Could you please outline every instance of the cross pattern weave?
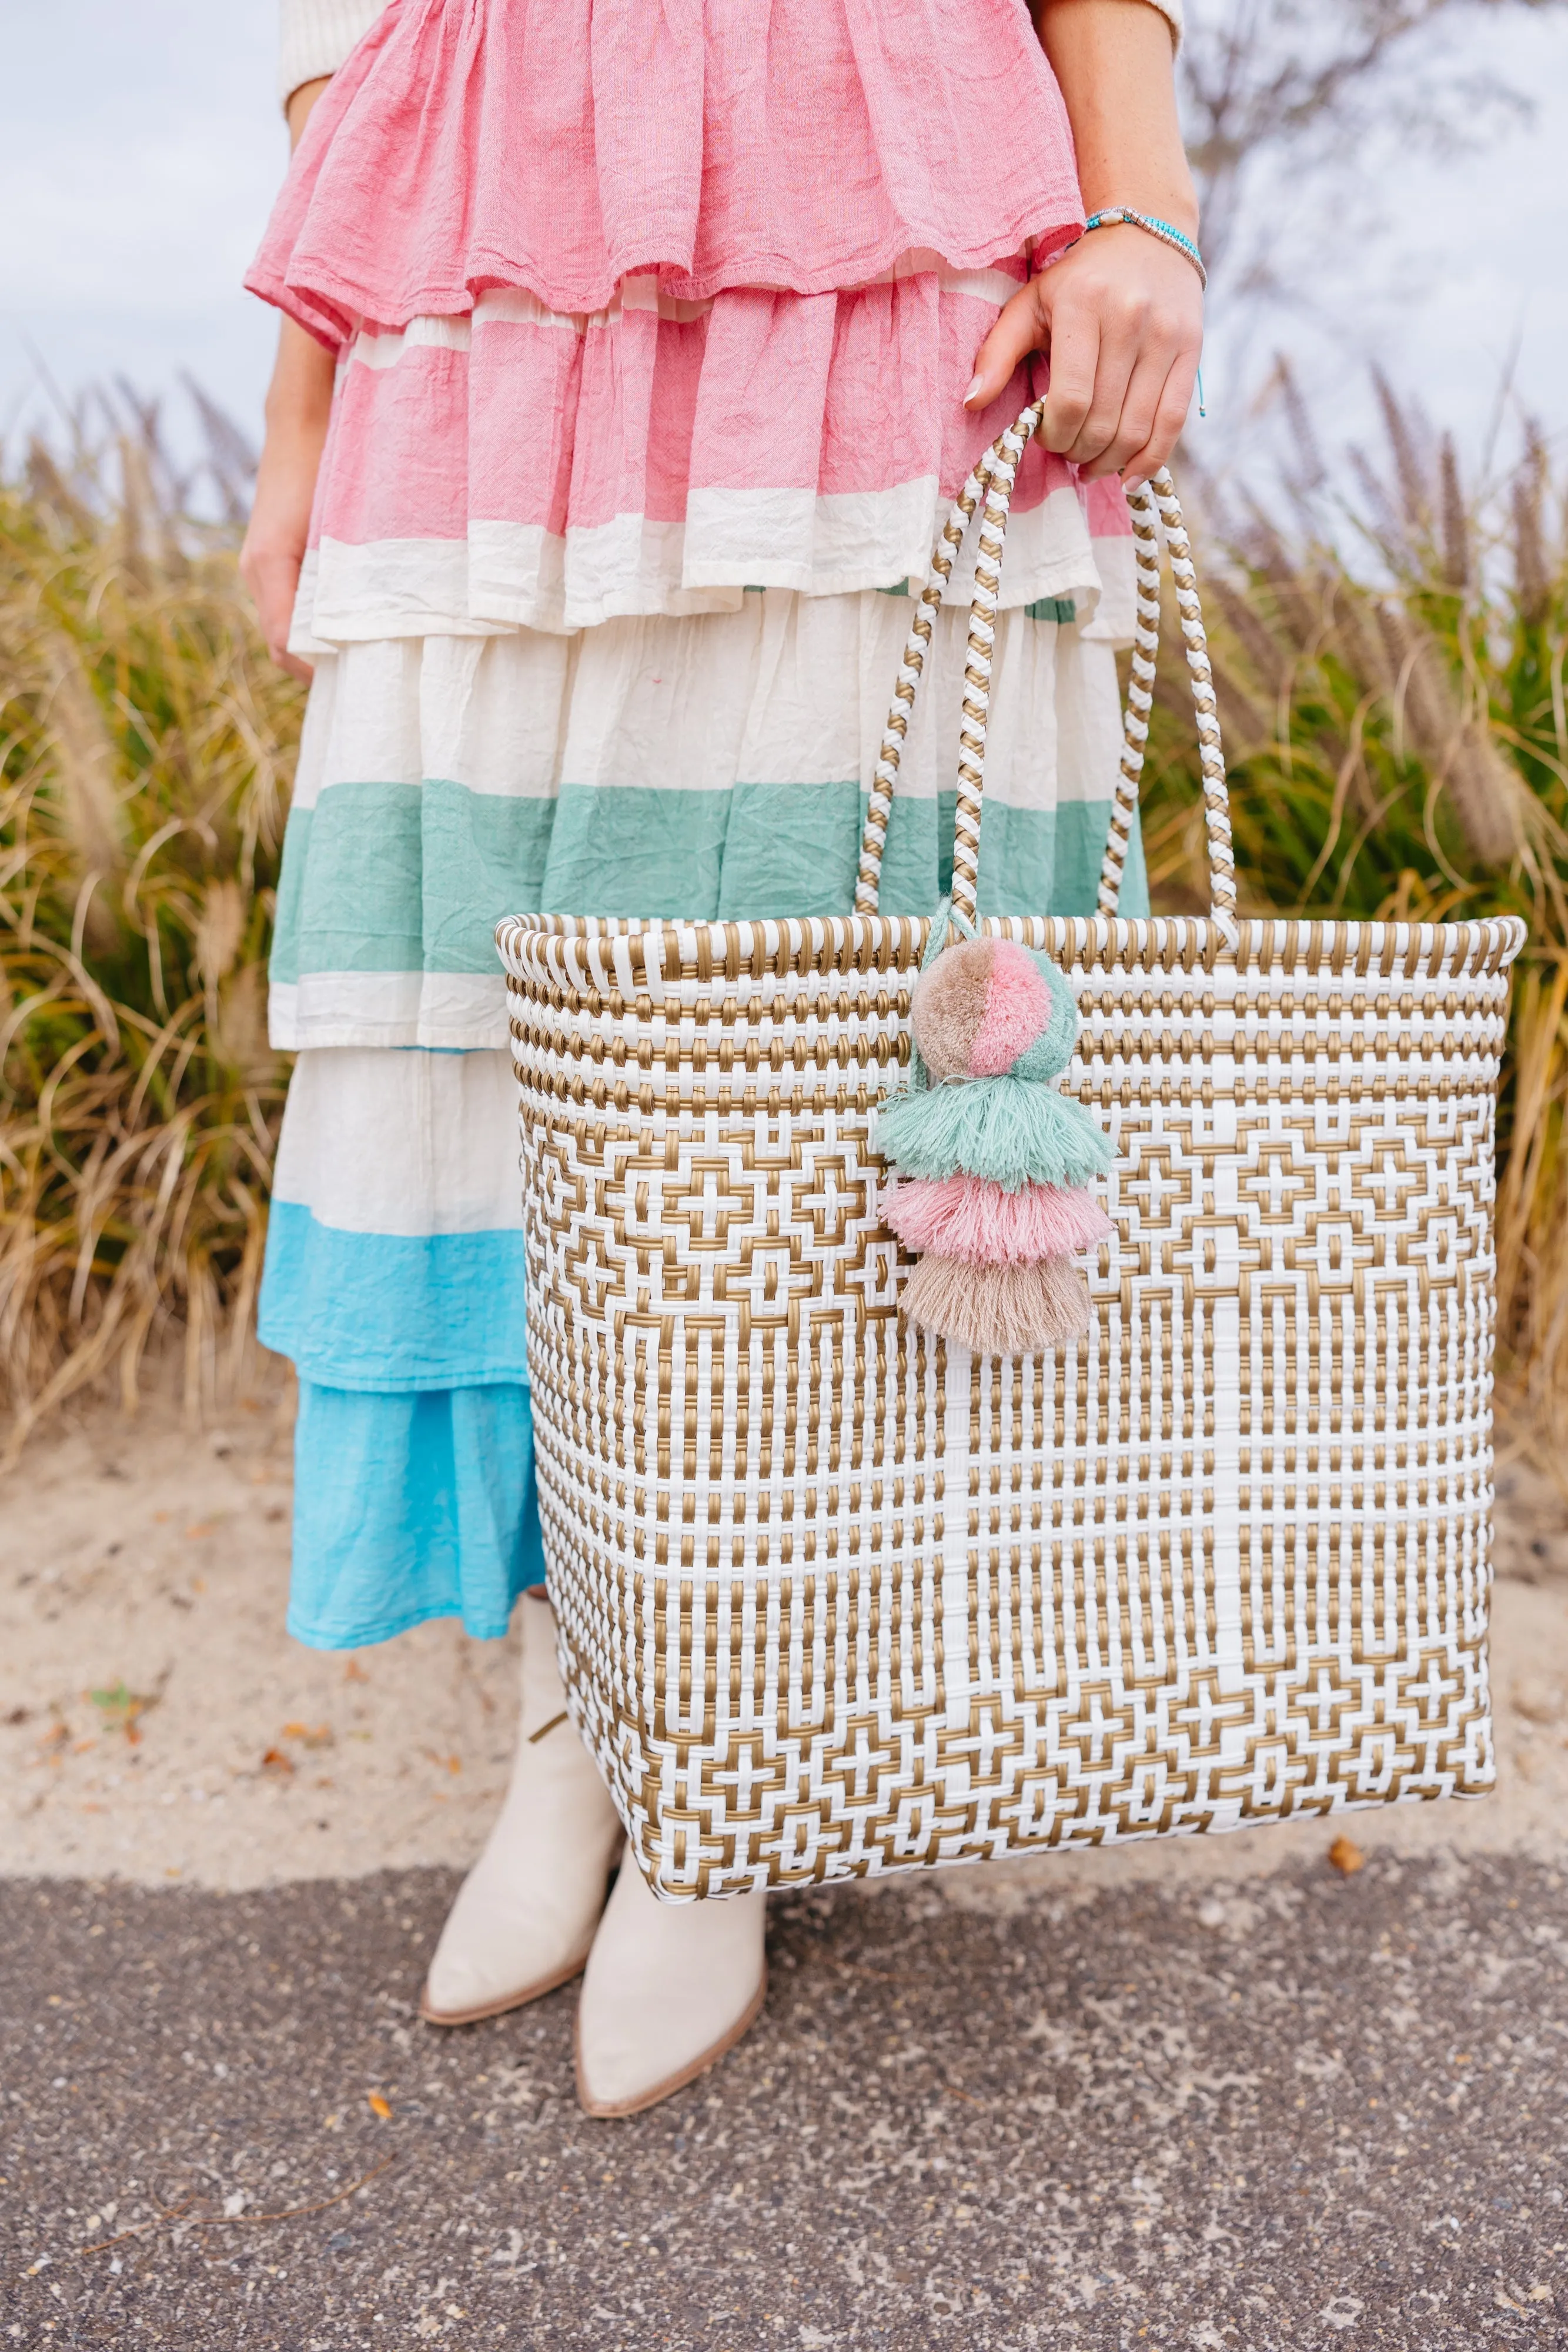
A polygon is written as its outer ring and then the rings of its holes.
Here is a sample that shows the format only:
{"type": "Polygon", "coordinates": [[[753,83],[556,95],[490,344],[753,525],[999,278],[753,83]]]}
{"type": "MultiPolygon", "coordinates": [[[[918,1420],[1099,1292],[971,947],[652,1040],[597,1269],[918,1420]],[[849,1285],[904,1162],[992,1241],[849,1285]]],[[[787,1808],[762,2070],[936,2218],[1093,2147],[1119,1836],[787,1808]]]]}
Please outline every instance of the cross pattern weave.
{"type": "MultiPolygon", "coordinates": [[[[1084,1027],[1065,1083],[1114,1139],[1105,1204],[1116,1230],[1091,1265],[1092,1328],[1082,1343],[1032,1360],[973,1357],[901,1326],[897,1296],[911,1262],[879,1221],[873,1113],[909,1058],[909,1004],[927,926],[875,915],[725,926],[520,917],[500,926],[521,1105],[532,1393],[543,1528],[573,1714],[593,1746],[650,1883],[674,1898],[984,1858],[1005,1852],[1207,1830],[1374,1801],[1481,1792],[1493,1781],[1485,1651],[1491,1488],[1493,1114],[1517,921],[1423,927],[1236,919],[1217,728],[1210,816],[1217,908],[1207,919],[987,919],[980,928],[1045,950],[1071,977],[1084,1027]]],[[[983,697],[964,737],[977,823],[984,755],[983,697]]],[[[1179,583],[1189,652],[1202,629],[1191,581],[1179,583]]]]}

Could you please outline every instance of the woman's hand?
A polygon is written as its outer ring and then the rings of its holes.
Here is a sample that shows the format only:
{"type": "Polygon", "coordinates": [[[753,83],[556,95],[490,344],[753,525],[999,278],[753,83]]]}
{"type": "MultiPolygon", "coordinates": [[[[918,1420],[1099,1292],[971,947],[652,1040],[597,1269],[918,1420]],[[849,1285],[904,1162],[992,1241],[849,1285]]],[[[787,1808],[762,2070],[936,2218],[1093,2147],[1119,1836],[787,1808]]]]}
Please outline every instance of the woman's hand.
{"type": "Polygon", "coordinates": [[[266,405],[266,435],[249,524],[240,556],[240,572],[256,606],[269,653],[289,674],[308,682],[311,667],[287,650],[291,617],[307,542],[317,475],[329,416],[334,369],[333,356],[290,320],[283,320],[277,362],[266,405]]]}
{"type": "Polygon", "coordinates": [[[1187,413],[1202,341],[1202,287],[1191,263],[1144,230],[1124,225],[1092,232],[1009,299],[981,348],[967,406],[980,407],[998,396],[1028,352],[1043,349],[1050,353],[1050,383],[1040,432],[1045,446],[1066,457],[1090,478],[1119,473],[1134,481],[1145,478],[1166,462],[1180,434],[1187,413]]]}
{"type": "MultiPolygon", "coordinates": [[[[1015,367],[1032,350],[1050,352],[1050,386],[1040,427],[1043,443],[1094,477],[1116,473],[1142,480],[1166,460],[1185,421],[1201,347],[1202,283],[1188,259],[1147,232],[1125,224],[1090,233],[1009,301],[981,348],[967,406],[977,408],[999,395],[1015,367]]],[[[1198,208],[1176,118],[1170,25],[1146,0],[1033,0],[1034,17],[1070,116],[1086,213],[1126,205],[1165,221],[1196,242],[1198,208]]]]}
{"type": "MultiPolygon", "coordinates": [[[[306,548],[316,480],[329,418],[335,365],[333,356],[292,320],[282,321],[277,359],[265,408],[266,433],[250,520],[240,557],[240,572],[254,601],[271,657],[292,675],[308,683],[311,667],[287,651],[296,593],[306,548]]],[[[325,76],[300,86],[289,98],[287,113],[291,146],[296,148],[311,111],[329,84],[325,76]]]]}

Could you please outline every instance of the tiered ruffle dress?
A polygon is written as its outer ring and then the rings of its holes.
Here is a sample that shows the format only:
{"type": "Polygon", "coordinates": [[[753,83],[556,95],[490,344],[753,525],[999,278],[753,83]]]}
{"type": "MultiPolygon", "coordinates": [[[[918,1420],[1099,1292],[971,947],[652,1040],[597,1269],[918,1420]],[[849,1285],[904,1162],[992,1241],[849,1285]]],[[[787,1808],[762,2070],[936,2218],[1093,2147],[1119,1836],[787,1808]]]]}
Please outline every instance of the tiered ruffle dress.
{"type": "MultiPolygon", "coordinates": [[[[946,500],[1033,388],[1023,371],[983,415],[962,408],[977,349],[1004,299],[1082,226],[1061,94],[1018,0],[392,0],[318,104],[248,283],[338,352],[339,371],[293,643],[317,665],[285,846],[272,968],[272,1038],[297,1055],[277,1170],[260,1328],[300,1375],[292,1631],[320,1646],[367,1643],[436,1613],[499,1635],[521,1585],[543,1574],[532,1479],[516,1119],[494,923],[506,912],[739,918],[848,910],[870,778],[916,588],[946,500]]],[[[1113,647],[1131,633],[1131,538],[1119,485],[1083,482],[1036,443],[1020,469],[998,630],[980,883],[983,911],[1092,909],[1119,751],[1113,647]]],[[[966,596],[959,575],[904,757],[883,874],[885,912],[930,911],[947,883],[966,596]]],[[[1143,906],[1135,852],[1123,906],[1143,906]]]]}

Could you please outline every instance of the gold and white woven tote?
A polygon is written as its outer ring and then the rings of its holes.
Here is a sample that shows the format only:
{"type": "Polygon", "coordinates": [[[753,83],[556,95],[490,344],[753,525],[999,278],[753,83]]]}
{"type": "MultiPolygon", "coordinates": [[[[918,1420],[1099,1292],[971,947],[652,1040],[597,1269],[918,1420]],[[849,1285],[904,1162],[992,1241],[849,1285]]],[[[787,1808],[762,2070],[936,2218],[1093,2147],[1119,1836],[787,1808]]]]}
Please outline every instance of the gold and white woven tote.
{"type": "Polygon", "coordinates": [[[855,912],[835,919],[695,924],[522,916],[499,925],[521,1108],[530,1371],[541,1518],[572,1714],[594,1749],[649,1883],[676,1899],[1488,1790],[1494,1777],[1485,1651],[1492,1475],[1494,1108],[1517,920],[1434,926],[1238,919],[1225,774],[1190,553],[1168,474],[1133,498],[1140,612],[1122,775],[1095,917],[984,921],[1049,953],[1071,979],[1083,1025],[1065,1085],[1115,1139],[1086,1339],[1033,1360],[969,1356],[901,1324],[899,1291],[912,1263],[880,1222],[872,1116],[909,1056],[909,1003],[927,924],[876,913],[878,870],[904,726],[955,551],[980,509],[955,855],[954,903],[974,914],[992,634],[1008,500],[1038,403],[981,462],[944,527],[905,652],[867,824],[855,912]],[[1199,712],[1213,904],[1207,919],[1119,919],[1115,906],[1147,727],[1164,529],[1199,712]]]}

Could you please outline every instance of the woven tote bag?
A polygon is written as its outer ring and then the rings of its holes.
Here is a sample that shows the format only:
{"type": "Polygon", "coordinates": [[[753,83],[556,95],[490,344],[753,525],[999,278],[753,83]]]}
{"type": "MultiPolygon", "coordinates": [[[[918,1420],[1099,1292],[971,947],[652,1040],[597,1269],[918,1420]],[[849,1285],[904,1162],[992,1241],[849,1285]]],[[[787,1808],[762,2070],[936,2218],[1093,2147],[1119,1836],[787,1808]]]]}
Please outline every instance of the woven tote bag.
{"type": "Polygon", "coordinates": [[[695,924],[520,916],[498,926],[520,1098],[532,1398],[542,1528],[570,1699],[654,1891],[679,1899],[1119,1839],[1186,1834],[1382,1801],[1484,1792],[1494,1780],[1486,1657],[1491,1481],[1494,1110],[1516,919],[1439,926],[1238,919],[1224,765],[1190,554],[1168,474],[1132,499],[1140,606],[1123,765],[1095,917],[981,922],[1048,954],[1071,981],[1082,1028],[1062,1085],[1114,1139],[1103,1201],[1115,1230],[1091,1263],[1088,1336],[1033,1359],[975,1355],[928,1339],[898,1312],[913,1261],[880,1222],[874,1112],[910,1059],[910,1000],[928,924],[876,913],[879,865],[904,732],[954,556],[978,515],[954,864],[954,906],[974,916],[991,645],[1008,501],[1037,403],[981,462],[947,520],[917,607],[873,787],[854,912],[835,919],[695,924]],[[1115,914],[1155,675],[1162,525],[1197,702],[1213,902],[1207,919],[1122,919],[1115,914]]]}

